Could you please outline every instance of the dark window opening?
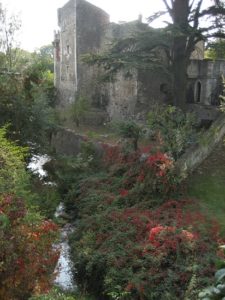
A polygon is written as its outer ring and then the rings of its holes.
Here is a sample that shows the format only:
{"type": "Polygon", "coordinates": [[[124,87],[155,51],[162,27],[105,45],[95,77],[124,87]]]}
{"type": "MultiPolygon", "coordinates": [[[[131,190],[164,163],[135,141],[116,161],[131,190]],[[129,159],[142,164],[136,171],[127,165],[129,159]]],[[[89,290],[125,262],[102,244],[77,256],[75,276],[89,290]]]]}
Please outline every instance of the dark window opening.
{"type": "Polygon", "coordinates": [[[66,48],[67,54],[68,56],[70,53],[70,48],[68,44],[66,48]]]}
{"type": "Polygon", "coordinates": [[[192,84],[191,84],[187,90],[186,95],[186,99],[187,103],[194,103],[195,100],[194,95],[194,88],[192,84]]]}
{"type": "Polygon", "coordinates": [[[197,82],[196,91],[196,102],[200,102],[201,98],[201,82],[199,81],[197,82]]]}

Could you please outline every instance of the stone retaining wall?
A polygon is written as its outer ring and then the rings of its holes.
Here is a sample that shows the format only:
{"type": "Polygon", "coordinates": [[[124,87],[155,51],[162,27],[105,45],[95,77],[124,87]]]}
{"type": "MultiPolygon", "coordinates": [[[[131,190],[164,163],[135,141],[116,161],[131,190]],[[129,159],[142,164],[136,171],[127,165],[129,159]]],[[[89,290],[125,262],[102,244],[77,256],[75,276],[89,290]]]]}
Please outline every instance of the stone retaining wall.
{"type": "MultiPolygon", "coordinates": [[[[83,135],[77,133],[69,129],[60,127],[56,133],[52,135],[51,144],[52,147],[55,152],[59,154],[71,156],[75,156],[80,153],[81,149],[82,143],[83,142],[87,141],[87,137],[83,135]]],[[[97,143],[93,143],[93,146],[95,151],[97,155],[101,156],[103,151],[103,149],[101,145],[101,143],[95,142],[97,143]]]]}
{"type": "Polygon", "coordinates": [[[189,174],[201,164],[209,155],[213,150],[218,143],[222,140],[225,135],[225,117],[223,113],[203,135],[202,135],[198,144],[192,147],[177,161],[176,166],[178,172],[184,177],[185,177],[189,174]]]}
{"type": "MultiPolygon", "coordinates": [[[[201,164],[210,154],[218,143],[222,140],[225,135],[225,117],[223,113],[203,135],[202,135],[198,144],[188,149],[186,153],[177,161],[176,165],[176,169],[179,174],[183,177],[185,177],[189,174],[201,164]]],[[[59,128],[59,130],[53,135],[51,143],[55,151],[60,154],[65,155],[77,155],[81,150],[81,146],[82,142],[87,141],[86,137],[73,131],[69,129],[63,128],[59,128]]],[[[104,150],[100,142],[93,143],[95,150],[97,155],[101,156],[104,150]]]]}

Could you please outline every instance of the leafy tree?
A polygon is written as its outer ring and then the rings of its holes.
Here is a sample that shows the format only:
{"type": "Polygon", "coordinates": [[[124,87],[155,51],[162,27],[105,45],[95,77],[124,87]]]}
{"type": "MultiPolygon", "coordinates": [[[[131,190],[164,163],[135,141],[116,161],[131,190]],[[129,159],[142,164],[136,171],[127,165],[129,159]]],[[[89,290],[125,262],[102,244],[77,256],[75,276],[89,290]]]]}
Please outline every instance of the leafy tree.
{"type": "Polygon", "coordinates": [[[217,59],[225,59],[225,39],[216,39],[216,40],[208,44],[208,48],[206,52],[206,57],[214,60],[217,59]]]}
{"type": "Polygon", "coordinates": [[[8,15],[8,13],[5,8],[4,10],[1,5],[0,10],[0,49],[5,55],[5,59],[4,66],[7,70],[11,70],[13,67],[15,63],[17,55],[18,43],[17,37],[17,33],[19,30],[21,26],[21,22],[18,16],[16,15],[8,15]]]}
{"type": "Polygon", "coordinates": [[[166,69],[167,73],[171,74],[171,85],[173,93],[173,99],[174,105],[179,106],[183,109],[185,109],[187,81],[187,68],[189,64],[191,55],[195,49],[198,42],[207,40],[211,38],[221,38],[225,37],[224,27],[225,23],[225,9],[223,1],[217,0],[213,1],[212,5],[205,7],[202,0],[163,0],[167,11],[159,12],[149,18],[149,22],[168,13],[173,23],[168,23],[167,27],[163,29],[154,30],[145,25],[139,24],[136,34],[125,39],[115,42],[107,53],[100,55],[95,54],[83,57],[86,62],[103,65],[108,73],[112,73],[124,68],[150,69],[155,68],[162,70],[166,69]]]}
{"type": "Polygon", "coordinates": [[[28,144],[32,143],[37,148],[41,145],[42,149],[47,142],[52,131],[55,128],[56,120],[54,109],[51,105],[53,101],[51,97],[54,88],[50,85],[45,77],[48,74],[43,74],[42,81],[39,85],[33,83],[29,91],[24,86],[23,77],[6,74],[2,74],[0,77],[0,125],[2,126],[8,123],[10,124],[8,128],[10,137],[15,140],[19,140],[20,144],[28,144]]]}
{"type": "Polygon", "coordinates": [[[172,62],[174,82],[173,87],[175,99],[175,104],[183,107],[185,103],[185,99],[187,82],[187,68],[189,64],[191,54],[195,48],[197,43],[202,40],[206,40],[212,37],[220,37],[224,36],[224,32],[223,28],[225,19],[225,10],[223,1],[218,0],[213,2],[214,4],[206,8],[203,7],[203,0],[199,0],[195,1],[187,0],[182,1],[178,0],[163,0],[173,23],[173,29],[178,29],[178,34],[174,36],[171,59],[172,62]],[[205,25],[201,21],[207,16],[209,24],[205,25]]]}
{"type": "Polygon", "coordinates": [[[42,147],[47,144],[52,131],[55,127],[56,121],[56,117],[54,109],[55,99],[55,92],[52,68],[53,62],[50,53],[50,47],[48,46],[32,54],[22,50],[19,51],[20,56],[17,57],[18,59],[13,67],[20,72],[10,72],[12,73],[2,72],[0,76],[0,126],[4,126],[6,123],[11,125],[8,127],[11,138],[18,140],[23,144],[31,143],[37,147],[41,146],[42,147]],[[49,50],[44,51],[45,48],[49,50]]]}

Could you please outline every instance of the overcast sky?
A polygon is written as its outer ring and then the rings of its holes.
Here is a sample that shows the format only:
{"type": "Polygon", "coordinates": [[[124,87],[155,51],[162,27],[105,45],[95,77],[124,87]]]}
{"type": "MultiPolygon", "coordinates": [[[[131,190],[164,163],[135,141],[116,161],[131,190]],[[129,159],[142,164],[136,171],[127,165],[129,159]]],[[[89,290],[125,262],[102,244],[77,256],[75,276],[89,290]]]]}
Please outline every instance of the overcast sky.
{"type": "MultiPolygon", "coordinates": [[[[57,8],[62,7],[68,0],[0,0],[4,7],[7,7],[9,11],[19,12],[22,23],[22,28],[20,36],[21,44],[21,48],[32,51],[36,48],[52,43],[53,37],[53,32],[57,27],[57,8]]],[[[140,0],[136,1],[132,0],[88,0],[93,4],[101,8],[111,15],[111,21],[115,22],[120,21],[128,21],[137,19],[139,14],[143,14],[144,18],[159,10],[164,10],[163,1],[161,0],[140,0]]],[[[209,0],[203,0],[208,2],[209,0]]]]}

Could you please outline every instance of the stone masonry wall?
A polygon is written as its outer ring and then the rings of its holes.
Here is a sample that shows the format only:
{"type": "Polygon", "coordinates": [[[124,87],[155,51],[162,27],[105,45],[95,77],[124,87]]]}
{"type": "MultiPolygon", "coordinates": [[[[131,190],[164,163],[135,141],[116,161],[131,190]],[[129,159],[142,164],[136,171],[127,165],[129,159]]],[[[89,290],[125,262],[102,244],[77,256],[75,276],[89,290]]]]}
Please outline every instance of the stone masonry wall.
{"type": "Polygon", "coordinates": [[[224,138],[225,134],[225,118],[224,114],[222,114],[205,133],[201,136],[201,140],[199,141],[198,145],[194,146],[187,151],[177,162],[176,166],[178,173],[180,173],[184,178],[200,165],[203,160],[208,157],[218,143],[224,138]]]}
{"type": "Polygon", "coordinates": [[[75,7],[76,3],[74,0],[70,0],[64,7],[58,10],[58,23],[61,29],[59,34],[60,36],[60,60],[58,63],[60,72],[59,85],[55,87],[57,87],[60,95],[61,105],[64,106],[74,101],[74,95],[76,90],[77,82],[76,65],[77,61],[76,56],[76,42],[75,38],[76,34],[76,22],[75,7]]]}

